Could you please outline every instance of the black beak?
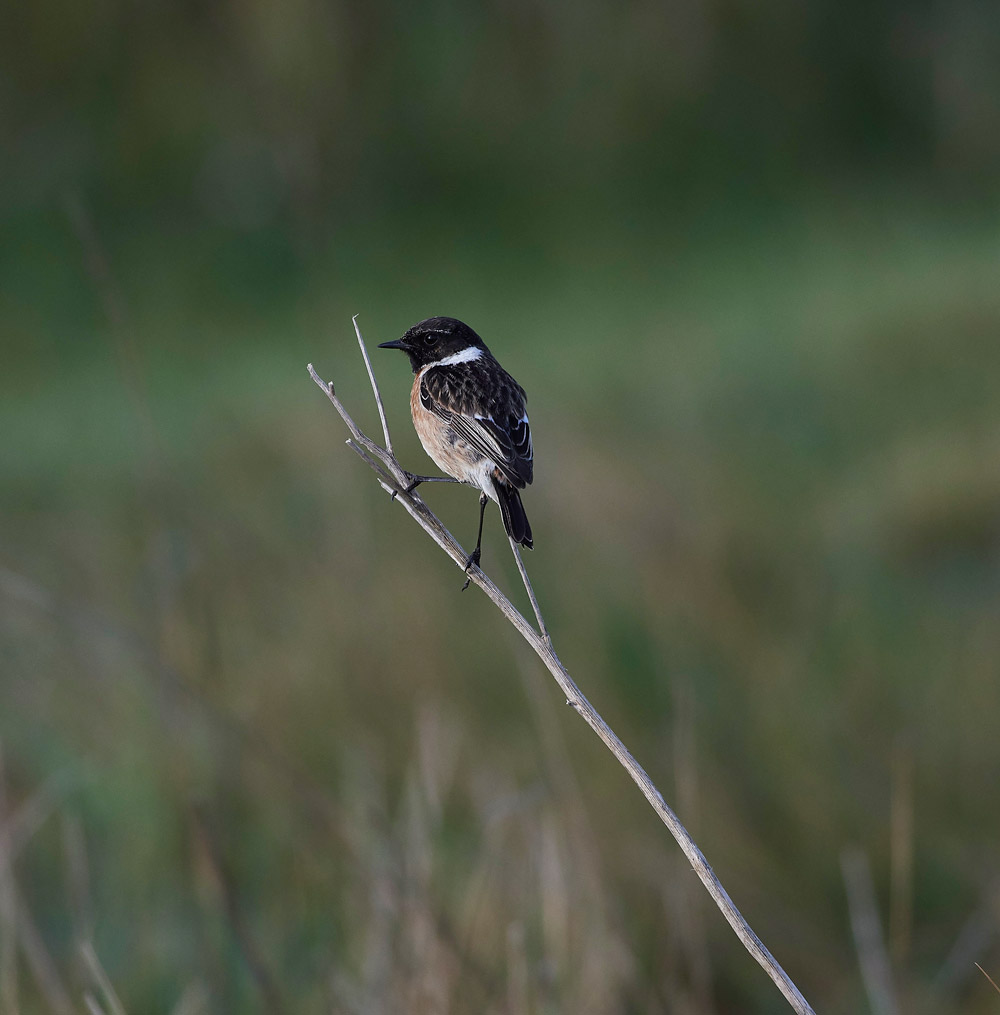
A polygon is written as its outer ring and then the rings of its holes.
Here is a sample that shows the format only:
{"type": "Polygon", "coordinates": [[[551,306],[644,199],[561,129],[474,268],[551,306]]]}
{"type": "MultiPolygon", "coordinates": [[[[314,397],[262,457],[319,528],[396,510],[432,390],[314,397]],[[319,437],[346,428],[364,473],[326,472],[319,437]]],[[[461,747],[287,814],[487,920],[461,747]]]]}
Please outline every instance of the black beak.
{"type": "Polygon", "coordinates": [[[378,348],[407,350],[407,346],[402,338],[397,340],[379,344],[378,348]]]}

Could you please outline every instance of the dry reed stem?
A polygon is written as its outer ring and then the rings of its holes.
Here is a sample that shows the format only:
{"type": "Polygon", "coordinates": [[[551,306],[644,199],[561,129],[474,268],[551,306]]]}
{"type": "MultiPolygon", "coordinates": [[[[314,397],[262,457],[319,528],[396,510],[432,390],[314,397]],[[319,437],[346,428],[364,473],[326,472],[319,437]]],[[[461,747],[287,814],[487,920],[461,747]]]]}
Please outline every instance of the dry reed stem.
{"type": "MultiPolygon", "coordinates": [[[[472,582],[481,588],[531,647],[555,679],[569,704],[601,739],[634,781],[677,842],[705,887],[745,948],[766,972],[798,1015],[814,1015],[814,1011],[735,906],[701,851],[647,774],[579,689],[555,653],[519,556],[514,554],[539,623],[539,630],[535,630],[486,574],[479,567],[471,567],[467,572],[472,582]]],[[[468,555],[415,491],[407,492],[408,475],[390,451],[377,445],[361,431],[337,396],[333,384],[323,380],[309,363],[308,372],[337,410],[352,436],[347,444],[374,469],[382,487],[393,496],[436,543],[463,571],[468,555]]],[[[384,408],[374,372],[369,375],[380,416],[384,420],[384,408]]],[[[366,362],[367,354],[361,334],[355,320],[356,333],[366,362]]]]}

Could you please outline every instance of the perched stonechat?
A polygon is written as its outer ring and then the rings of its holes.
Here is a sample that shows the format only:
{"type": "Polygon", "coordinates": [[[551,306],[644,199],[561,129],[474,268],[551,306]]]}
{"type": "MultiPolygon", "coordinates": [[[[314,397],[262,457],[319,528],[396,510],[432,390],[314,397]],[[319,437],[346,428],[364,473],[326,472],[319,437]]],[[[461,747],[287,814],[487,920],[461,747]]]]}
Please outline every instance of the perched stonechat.
{"type": "Polygon", "coordinates": [[[413,423],[424,450],[447,477],[413,477],[410,489],[426,481],[457,481],[480,489],[480,521],[476,547],[466,562],[466,569],[480,563],[484,513],[489,498],[498,504],[506,532],[516,543],[529,549],[533,547],[532,532],[518,493],[533,479],[533,450],[524,390],[501,366],[479,336],[467,325],[451,317],[432,317],[413,326],[399,339],[378,346],[406,351],[415,376],[410,401],[413,423]]]}

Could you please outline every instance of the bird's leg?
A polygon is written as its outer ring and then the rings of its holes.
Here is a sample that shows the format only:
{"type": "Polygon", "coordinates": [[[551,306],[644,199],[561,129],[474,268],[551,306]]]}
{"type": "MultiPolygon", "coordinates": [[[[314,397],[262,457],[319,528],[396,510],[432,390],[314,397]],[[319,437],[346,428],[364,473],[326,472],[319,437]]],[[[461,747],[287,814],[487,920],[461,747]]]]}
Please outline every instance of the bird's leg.
{"type": "Polygon", "coordinates": [[[427,482],[439,482],[456,483],[461,482],[457,479],[449,476],[418,476],[408,473],[407,474],[410,480],[409,484],[405,488],[405,492],[409,493],[422,483],[427,482]]]}
{"type": "MultiPolygon", "coordinates": [[[[480,514],[479,527],[476,547],[469,556],[465,564],[465,569],[467,572],[472,565],[479,566],[481,555],[481,544],[485,511],[488,499],[484,491],[480,496],[480,514]]],[[[463,591],[467,589],[472,579],[468,577],[462,589],[463,591]]]]}
{"type": "MultiPolygon", "coordinates": [[[[406,472],[409,482],[404,488],[404,492],[408,494],[412,492],[416,487],[425,482],[440,482],[457,483],[461,480],[448,476],[419,476],[406,472]]],[[[394,500],[398,492],[393,491],[390,499],[394,500]]]]}

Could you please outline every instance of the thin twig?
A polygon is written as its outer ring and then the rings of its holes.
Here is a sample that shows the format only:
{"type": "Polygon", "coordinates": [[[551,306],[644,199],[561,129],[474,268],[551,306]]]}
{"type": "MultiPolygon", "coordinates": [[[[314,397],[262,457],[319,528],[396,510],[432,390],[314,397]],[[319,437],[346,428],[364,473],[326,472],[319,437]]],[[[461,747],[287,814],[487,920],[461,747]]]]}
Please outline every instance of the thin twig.
{"type": "Polygon", "coordinates": [[[512,538],[508,537],[512,551],[526,591],[537,621],[539,631],[550,648],[552,647],[552,640],[546,626],[520,553],[520,549],[518,545],[512,538]]]}
{"type": "Polygon", "coordinates": [[[1000,995],[1000,987],[978,962],[974,964],[986,978],[996,991],[1000,995]]]}
{"type": "Polygon", "coordinates": [[[899,1008],[897,1004],[890,963],[879,918],[870,866],[866,854],[859,848],[844,849],[841,855],[841,867],[846,890],[853,937],[863,980],[871,1009],[875,1015],[897,1015],[899,1008]]]}
{"type": "MultiPolygon", "coordinates": [[[[347,425],[355,441],[371,455],[377,459],[387,468],[402,490],[408,483],[405,472],[399,465],[394,456],[370,440],[356,425],[336,395],[332,382],[325,382],[318,375],[310,363],[307,368],[313,379],[325,393],[347,425]]],[[[376,387],[375,391],[377,404],[381,406],[381,399],[376,387]]],[[[419,496],[412,492],[409,497],[419,501],[419,496]]]]}
{"type": "MultiPolygon", "coordinates": [[[[532,648],[560,686],[567,701],[601,739],[628,773],[676,840],[703,884],[746,949],[767,973],[798,1015],[814,1015],[814,1011],[735,906],[695,842],[666,802],[647,774],[579,689],[557,656],[544,628],[536,602],[531,595],[542,633],[537,632],[485,573],[473,566],[467,572],[474,584],[481,588],[532,648]]],[[[395,498],[414,519],[461,569],[469,556],[415,492],[406,490],[406,473],[388,450],[381,448],[361,432],[334,392],[333,384],[322,381],[310,363],[308,368],[313,380],[326,394],[343,419],[354,439],[348,444],[378,472],[380,485],[395,498]]],[[[381,396],[373,383],[375,401],[381,405],[381,396]]]]}
{"type": "Polygon", "coordinates": [[[376,401],[385,441],[385,446],[389,455],[394,457],[394,452],[391,441],[386,415],[371,362],[357,322],[358,315],[354,315],[352,321],[371,384],[376,397],[376,401]]]}

